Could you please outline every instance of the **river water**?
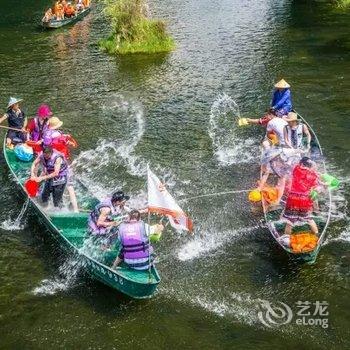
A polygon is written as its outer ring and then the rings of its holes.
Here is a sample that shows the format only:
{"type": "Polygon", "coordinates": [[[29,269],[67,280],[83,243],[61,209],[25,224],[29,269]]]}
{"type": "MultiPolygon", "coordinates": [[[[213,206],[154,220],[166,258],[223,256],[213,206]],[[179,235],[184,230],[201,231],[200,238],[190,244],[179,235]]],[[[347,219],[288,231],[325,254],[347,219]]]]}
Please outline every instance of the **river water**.
{"type": "Polygon", "coordinates": [[[189,348],[200,349],[346,349],[350,347],[349,293],[350,231],[347,208],[350,171],[349,113],[350,63],[350,13],[333,10],[326,2],[279,0],[202,0],[152,0],[150,6],[153,14],[166,19],[177,44],[176,50],[168,55],[109,57],[98,50],[97,41],[109,33],[103,18],[100,4],[96,5],[89,16],[74,26],[53,32],[44,32],[37,26],[47,2],[43,0],[10,1],[0,0],[0,100],[4,108],[10,95],[21,96],[28,114],[32,116],[40,102],[47,102],[64,122],[64,128],[75,136],[81,146],[75,153],[74,168],[79,179],[99,197],[121,187],[133,196],[135,205],[142,205],[145,197],[145,169],[147,163],[164,180],[176,198],[248,188],[254,185],[258,172],[256,161],[261,132],[256,127],[238,131],[235,125],[237,115],[259,116],[268,106],[273,82],[282,77],[292,84],[295,108],[313,125],[323,147],[330,172],[342,180],[342,187],[335,193],[332,222],[326,242],[314,266],[299,266],[291,263],[275,245],[266,230],[259,228],[259,215],[251,213],[245,195],[206,197],[181,203],[195,220],[196,234],[194,238],[167,231],[157,249],[162,280],[158,294],[149,301],[133,301],[100,284],[81,275],[75,260],[64,254],[30,210],[21,210],[25,204],[1,157],[0,300],[0,349],[142,349],[189,348]],[[328,327],[296,324],[298,301],[328,302],[328,327]],[[275,305],[287,304],[295,315],[289,324],[262,324],[258,315],[263,299],[275,305]]]}

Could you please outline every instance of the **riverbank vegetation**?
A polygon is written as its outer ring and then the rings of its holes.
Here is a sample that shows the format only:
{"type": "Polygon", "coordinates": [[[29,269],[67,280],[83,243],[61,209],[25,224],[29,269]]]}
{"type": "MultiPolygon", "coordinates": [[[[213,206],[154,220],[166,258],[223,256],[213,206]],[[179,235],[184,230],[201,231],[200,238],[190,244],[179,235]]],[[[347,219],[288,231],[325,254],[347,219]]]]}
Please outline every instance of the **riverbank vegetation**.
{"type": "Polygon", "coordinates": [[[111,35],[106,39],[101,40],[99,44],[102,50],[106,51],[111,54],[147,53],[171,52],[175,47],[174,40],[170,37],[166,30],[166,25],[164,21],[157,19],[150,19],[149,16],[148,6],[145,0],[105,0],[105,15],[111,20],[112,31],[111,35]]]}
{"type": "Polygon", "coordinates": [[[336,0],[335,2],[337,7],[343,9],[350,8],[350,0],[336,0]]]}

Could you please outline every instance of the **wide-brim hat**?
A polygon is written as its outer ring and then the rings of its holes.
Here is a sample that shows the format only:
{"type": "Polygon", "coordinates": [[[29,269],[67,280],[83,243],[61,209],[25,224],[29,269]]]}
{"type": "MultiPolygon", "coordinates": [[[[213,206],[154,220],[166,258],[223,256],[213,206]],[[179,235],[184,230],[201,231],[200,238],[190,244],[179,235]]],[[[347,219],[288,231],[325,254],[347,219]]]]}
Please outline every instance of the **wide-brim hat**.
{"type": "Polygon", "coordinates": [[[49,124],[50,129],[59,129],[63,124],[63,123],[59,118],[55,117],[51,117],[49,120],[48,124],[49,124]]]}
{"type": "Polygon", "coordinates": [[[20,102],[24,100],[19,98],[10,97],[8,104],[7,109],[9,108],[15,104],[20,102]]]}
{"type": "Polygon", "coordinates": [[[274,86],[276,87],[274,88],[281,89],[285,89],[290,88],[290,85],[283,79],[281,79],[281,80],[277,82],[274,86]]]}
{"type": "Polygon", "coordinates": [[[288,122],[298,121],[298,116],[297,114],[293,112],[289,112],[286,118],[285,116],[283,119],[288,122]]]}

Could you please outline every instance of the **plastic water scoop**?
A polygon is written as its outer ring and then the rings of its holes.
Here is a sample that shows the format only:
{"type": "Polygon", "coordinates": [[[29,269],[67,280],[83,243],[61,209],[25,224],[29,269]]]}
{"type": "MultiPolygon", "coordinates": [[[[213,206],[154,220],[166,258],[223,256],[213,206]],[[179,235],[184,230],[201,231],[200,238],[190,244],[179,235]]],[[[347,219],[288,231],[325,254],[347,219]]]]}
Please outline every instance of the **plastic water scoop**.
{"type": "Polygon", "coordinates": [[[36,181],[29,179],[24,183],[24,186],[29,197],[32,198],[37,196],[39,191],[39,185],[36,181]]]}
{"type": "Polygon", "coordinates": [[[321,177],[322,181],[331,189],[337,189],[339,187],[340,183],[340,181],[334,177],[328,174],[322,174],[321,177]]]}
{"type": "Polygon", "coordinates": [[[239,118],[238,121],[238,125],[240,126],[244,126],[248,125],[248,121],[247,118],[239,118]]]}

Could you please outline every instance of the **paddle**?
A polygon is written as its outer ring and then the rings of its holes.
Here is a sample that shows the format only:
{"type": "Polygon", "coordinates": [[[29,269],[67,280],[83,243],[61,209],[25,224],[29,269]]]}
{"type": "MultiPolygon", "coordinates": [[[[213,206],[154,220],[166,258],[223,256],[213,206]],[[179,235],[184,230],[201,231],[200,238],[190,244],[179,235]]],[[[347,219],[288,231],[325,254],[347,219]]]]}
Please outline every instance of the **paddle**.
{"type": "Polygon", "coordinates": [[[28,131],[23,131],[25,130],[9,127],[0,125],[0,128],[11,130],[24,133],[28,133],[28,131]]]}

